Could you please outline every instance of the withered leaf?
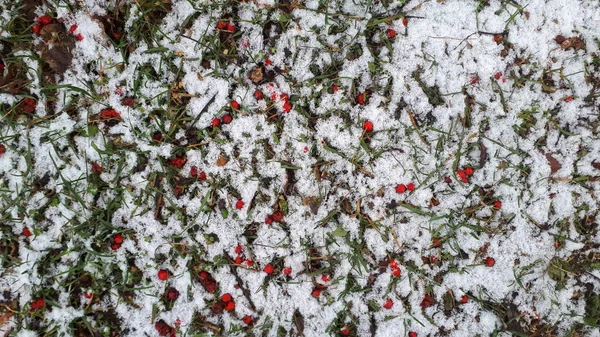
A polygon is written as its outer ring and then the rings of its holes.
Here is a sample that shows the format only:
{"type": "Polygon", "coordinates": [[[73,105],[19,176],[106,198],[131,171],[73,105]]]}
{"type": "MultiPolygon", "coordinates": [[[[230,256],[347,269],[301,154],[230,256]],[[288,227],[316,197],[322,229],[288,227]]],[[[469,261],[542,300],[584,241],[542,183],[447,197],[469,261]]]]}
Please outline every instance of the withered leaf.
{"type": "Polygon", "coordinates": [[[546,158],[548,161],[550,165],[551,169],[551,174],[553,174],[560,170],[562,166],[558,160],[553,157],[550,153],[546,153],[546,158]]]}
{"type": "Polygon", "coordinates": [[[46,25],[41,29],[40,34],[44,42],[45,43],[40,44],[39,49],[41,56],[48,64],[51,69],[57,74],[61,75],[70,67],[72,60],[72,50],[75,45],[75,40],[73,36],[68,33],[64,25],[59,23],[53,23],[46,25]]]}
{"type": "Polygon", "coordinates": [[[305,206],[309,206],[310,210],[315,216],[318,212],[321,203],[319,198],[314,196],[310,196],[303,199],[303,203],[305,206]]]}
{"type": "MultiPolygon", "coordinates": [[[[585,48],[585,43],[581,38],[577,37],[573,37],[569,38],[565,38],[561,44],[560,42],[560,48],[564,50],[572,49],[576,51],[585,48]]],[[[556,39],[554,40],[558,42],[556,39]]],[[[561,40],[563,39],[558,39],[561,40]]]]}
{"type": "Polygon", "coordinates": [[[216,165],[220,167],[225,166],[228,162],[228,160],[226,156],[222,155],[217,159],[216,164],[216,165]]]}
{"type": "Polygon", "coordinates": [[[261,82],[262,82],[264,75],[264,71],[263,67],[259,66],[258,66],[248,73],[248,75],[249,77],[254,84],[258,84],[261,82]]]}

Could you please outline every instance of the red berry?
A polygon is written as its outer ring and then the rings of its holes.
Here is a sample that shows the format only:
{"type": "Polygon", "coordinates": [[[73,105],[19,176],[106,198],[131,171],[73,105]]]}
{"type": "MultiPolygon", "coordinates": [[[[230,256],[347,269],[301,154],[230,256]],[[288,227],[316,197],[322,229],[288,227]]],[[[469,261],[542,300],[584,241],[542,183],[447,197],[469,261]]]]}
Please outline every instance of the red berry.
{"type": "Polygon", "coordinates": [[[398,184],[396,187],[396,192],[400,194],[401,194],[405,192],[406,192],[407,188],[404,184],[398,184]]]}
{"type": "Polygon", "coordinates": [[[413,331],[410,331],[408,335],[410,337],[417,337],[417,333],[413,331]]]}
{"type": "Polygon", "coordinates": [[[387,302],[383,305],[383,308],[387,309],[391,309],[393,305],[393,301],[389,298],[385,301],[387,302]]]}
{"type": "Polygon", "coordinates": [[[201,171],[198,176],[199,179],[203,181],[205,181],[207,178],[206,173],[203,171],[201,171]]]}
{"type": "Polygon", "coordinates": [[[198,175],[198,167],[196,166],[192,166],[190,169],[190,176],[195,177],[199,176],[198,175]]]}
{"type": "Polygon", "coordinates": [[[173,158],[170,160],[170,164],[175,167],[180,168],[184,166],[186,161],[185,159],[180,157],[175,157],[177,158],[173,158]]]}
{"type": "Polygon", "coordinates": [[[368,92],[365,91],[365,92],[359,94],[356,98],[356,102],[361,105],[366,104],[366,103],[368,99],[368,92]]]}
{"type": "Polygon", "coordinates": [[[134,107],[136,100],[133,98],[129,97],[125,97],[124,99],[123,97],[121,104],[125,106],[132,107],[134,107]]]}
{"type": "Polygon", "coordinates": [[[470,83],[473,84],[475,84],[479,82],[479,78],[476,76],[475,76],[471,79],[470,83]]]}
{"type": "Polygon", "coordinates": [[[468,167],[464,169],[465,174],[470,176],[471,175],[474,173],[474,169],[470,167],[468,167]]]}
{"type": "Polygon", "coordinates": [[[221,122],[219,118],[214,118],[211,123],[212,126],[216,128],[217,127],[219,127],[221,122]]]}
{"type": "Polygon", "coordinates": [[[37,310],[42,308],[45,306],[45,302],[44,299],[40,299],[42,298],[38,299],[37,299],[32,302],[31,301],[30,307],[35,310],[37,310]]]}
{"type": "Polygon", "coordinates": [[[258,100],[262,100],[263,98],[263,93],[261,91],[257,90],[254,93],[254,95],[257,101],[258,100]]]}
{"type": "Polygon", "coordinates": [[[351,331],[347,328],[345,328],[340,331],[343,335],[349,335],[351,331]]]}
{"type": "Polygon", "coordinates": [[[118,244],[122,244],[124,240],[123,236],[120,232],[119,234],[114,235],[113,240],[114,243],[118,244]]]}
{"type": "Polygon", "coordinates": [[[245,261],[247,266],[251,266],[253,265],[253,261],[250,259],[246,259],[246,261],[245,261]]]}
{"type": "Polygon", "coordinates": [[[283,273],[286,275],[290,275],[292,273],[292,269],[291,267],[287,267],[283,269],[283,273]]]}
{"type": "Polygon", "coordinates": [[[497,72],[494,74],[494,78],[497,80],[500,79],[501,75],[502,75],[501,72],[497,72]]]}
{"type": "Polygon", "coordinates": [[[444,179],[445,182],[447,183],[451,183],[452,181],[452,179],[448,176],[447,175],[444,179]]]}
{"type": "Polygon", "coordinates": [[[280,222],[283,218],[283,213],[280,211],[276,211],[271,215],[271,219],[276,222],[280,222]]]}
{"type": "Polygon", "coordinates": [[[158,278],[163,281],[168,279],[169,276],[169,272],[166,270],[162,269],[158,271],[158,278]]]}
{"type": "Polygon", "coordinates": [[[74,24],[70,26],[69,31],[70,33],[74,33],[78,28],[78,25],[74,24]]]}
{"type": "Polygon", "coordinates": [[[93,297],[93,293],[84,292],[83,295],[85,298],[89,299],[93,297]]]}
{"type": "Polygon", "coordinates": [[[78,41],[82,41],[84,38],[82,34],[77,34],[76,38],[77,38],[78,41]]]}
{"type": "Polygon", "coordinates": [[[266,66],[270,66],[272,63],[272,61],[271,60],[267,58],[266,60],[265,58],[265,64],[266,66]]]}
{"type": "Polygon", "coordinates": [[[265,224],[271,225],[273,221],[273,218],[271,216],[267,216],[265,219],[265,224]]]}
{"type": "Polygon", "coordinates": [[[499,200],[495,200],[493,204],[494,208],[499,209],[501,209],[502,205],[502,202],[499,200]]]}
{"type": "Polygon", "coordinates": [[[231,294],[227,293],[226,293],[221,296],[221,301],[225,302],[226,303],[232,301],[232,297],[231,294]]]}
{"type": "Polygon", "coordinates": [[[322,291],[318,289],[314,289],[311,294],[312,296],[316,298],[320,296],[321,292],[322,291]]]}
{"type": "Polygon", "coordinates": [[[235,109],[239,109],[239,103],[237,101],[233,100],[232,102],[231,100],[231,104],[230,102],[232,108],[235,109]]]}
{"type": "Polygon", "coordinates": [[[407,189],[410,191],[414,191],[415,189],[415,187],[414,183],[410,182],[412,183],[410,183],[407,185],[407,189]]]}
{"type": "Polygon", "coordinates": [[[231,301],[227,302],[224,309],[228,311],[233,311],[235,308],[235,303],[234,301],[231,301]]]}
{"type": "Polygon", "coordinates": [[[266,265],[263,270],[265,273],[269,274],[273,273],[274,269],[274,267],[270,263],[266,265]]]}
{"type": "Polygon", "coordinates": [[[431,303],[433,299],[431,296],[427,295],[426,295],[420,304],[421,308],[424,309],[425,309],[431,306],[431,303]]]}
{"type": "Polygon", "coordinates": [[[401,275],[401,271],[400,268],[392,268],[392,274],[394,277],[398,277],[401,275]]]}
{"type": "Polygon", "coordinates": [[[324,274],[321,276],[321,280],[324,282],[328,282],[332,279],[331,278],[328,274],[324,274]]]}
{"type": "Polygon", "coordinates": [[[167,298],[171,300],[175,300],[179,297],[179,293],[176,289],[172,288],[167,292],[167,298]]]}
{"type": "Polygon", "coordinates": [[[373,123],[370,121],[365,121],[363,124],[363,128],[365,132],[371,132],[373,129],[373,123]]]}
{"type": "Polygon", "coordinates": [[[394,39],[396,35],[396,31],[395,30],[390,28],[391,29],[387,29],[386,33],[388,37],[388,38],[393,39],[394,39]]]}
{"type": "Polygon", "coordinates": [[[405,16],[402,20],[402,24],[405,26],[407,26],[408,22],[408,20],[405,16]]]}
{"type": "Polygon", "coordinates": [[[240,264],[243,262],[243,258],[241,256],[237,256],[234,261],[234,263],[239,265],[240,264]]]}
{"type": "Polygon", "coordinates": [[[41,24],[44,25],[50,24],[52,22],[52,18],[51,17],[47,15],[43,15],[43,16],[38,17],[37,21],[41,24]]]}
{"type": "Polygon", "coordinates": [[[493,267],[495,264],[495,259],[491,257],[486,257],[485,262],[484,262],[487,267],[493,267]]]}
{"type": "Polygon", "coordinates": [[[236,209],[240,210],[244,207],[244,203],[243,200],[238,200],[235,205],[236,209]]]}
{"type": "Polygon", "coordinates": [[[389,264],[390,268],[398,268],[398,264],[396,260],[394,259],[392,259],[389,264]]]}
{"type": "Polygon", "coordinates": [[[285,102],[289,102],[289,95],[286,93],[281,93],[280,96],[280,100],[284,101],[285,102]]]}
{"type": "Polygon", "coordinates": [[[221,30],[225,30],[227,27],[227,23],[223,21],[218,21],[217,24],[217,29],[221,30]]]}
{"type": "Polygon", "coordinates": [[[242,320],[246,325],[250,325],[252,323],[253,319],[251,316],[247,315],[245,315],[242,319],[242,320]]]}
{"type": "Polygon", "coordinates": [[[99,114],[101,118],[106,119],[104,120],[111,119],[121,119],[121,117],[119,113],[114,109],[102,109],[99,114]]]}
{"type": "Polygon", "coordinates": [[[6,153],[6,146],[2,144],[0,144],[0,156],[1,156],[6,153]]]}
{"type": "Polygon", "coordinates": [[[32,234],[29,228],[28,227],[24,227],[22,231],[22,235],[26,237],[30,237],[32,234]]]}
{"type": "Polygon", "coordinates": [[[93,163],[91,169],[92,173],[102,174],[102,169],[101,165],[97,163],[93,163]]]}
{"type": "Polygon", "coordinates": [[[122,244],[114,243],[111,245],[111,249],[115,251],[119,249],[120,249],[121,245],[122,244]]]}
{"type": "Polygon", "coordinates": [[[339,86],[335,84],[333,84],[332,87],[332,92],[335,93],[339,90],[339,86]]]}
{"type": "Polygon", "coordinates": [[[233,33],[235,30],[235,26],[233,24],[229,23],[228,25],[227,23],[227,30],[229,33],[233,33]]]}
{"type": "Polygon", "coordinates": [[[40,33],[42,26],[39,24],[37,23],[32,26],[32,32],[35,34],[40,34],[40,33]]]}
{"type": "Polygon", "coordinates": [[[284,103],[283,107],[283,111],[287,113],[288,112],[292,109],[292,105],[288,102],[287,102],[285,103],[284,103]]]}
{"type": "Polygon", "coordinates": [[[565,103],[566,102],[570,102],[573,101],[574,97],[573,99],[573,96],[568,96],[564,98],[565,103]]]}
{"type": "Polygon", "coordinates": [[[463,295],[462,297],[461,295],[460,303],[464,303],[463,304],[468,302],[469,299],[467,295],[463,295]]]}
{"type": "Polygon", "coordinates": [[[235,253],[237,254],[241,254],[243,250],[243,247],[241,245],[237,245],[235,248],[235,253]]]}
{"type": "Polygon", "coordinates": [[[469,181],[465,172],[466,171],[460,170],[459,171],[458,169],[457,174],[463,183],[468,183],[469,181]]]}

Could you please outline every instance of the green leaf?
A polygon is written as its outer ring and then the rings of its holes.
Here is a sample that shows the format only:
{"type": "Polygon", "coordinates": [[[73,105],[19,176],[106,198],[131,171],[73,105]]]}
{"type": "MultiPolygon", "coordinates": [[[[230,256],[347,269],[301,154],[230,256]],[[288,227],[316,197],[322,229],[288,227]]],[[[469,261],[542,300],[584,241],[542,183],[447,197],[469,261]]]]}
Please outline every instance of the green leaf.
{"type": "Polygon", "coordinates": [[[342,226],[338,226],[332,233],[332,235],[339,237],[345,237],[347,235],[347,231],[343,229],[343,227],[342,226]]]}

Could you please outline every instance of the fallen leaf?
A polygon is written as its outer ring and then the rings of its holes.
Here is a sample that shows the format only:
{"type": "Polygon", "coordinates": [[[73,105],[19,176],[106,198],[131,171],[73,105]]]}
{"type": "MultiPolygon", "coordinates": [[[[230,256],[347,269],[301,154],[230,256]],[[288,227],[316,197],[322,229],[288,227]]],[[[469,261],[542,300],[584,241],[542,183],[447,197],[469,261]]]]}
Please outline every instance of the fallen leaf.
{"type": "Polygon", "coordinates": [[[217,159],[216,164],[216,165],[220,167],[225,166],[228,162],[228,160],[226,156],[222,155],[217,159]]]}
{"type": "Polygon", "coordinates": [[[549,163],[551,168],[551,174],[553,174],[560,170],[562,166],[551,154],[547,153],[545,156],[549,163]]]}
{"type": "Polygon", "coordinates": [[[263,80],[263,76],[264,72],[262,67],[260,66],[258,66],[248,73],[248,75],[249,77],[254,84],[258,84],[263,80]]]}
{"type": "Polygon", "coordinates": [[[75,39],[72,35],[68,33],[66,27],[60,23],[53,23],[44,26],[41,30],[40,35],[44,42],[38,46],[42,58],[46,61],[51,69],[57,74],[61,75],[70,67],[72,60],[72,50],[75,45],[75,39]]]}

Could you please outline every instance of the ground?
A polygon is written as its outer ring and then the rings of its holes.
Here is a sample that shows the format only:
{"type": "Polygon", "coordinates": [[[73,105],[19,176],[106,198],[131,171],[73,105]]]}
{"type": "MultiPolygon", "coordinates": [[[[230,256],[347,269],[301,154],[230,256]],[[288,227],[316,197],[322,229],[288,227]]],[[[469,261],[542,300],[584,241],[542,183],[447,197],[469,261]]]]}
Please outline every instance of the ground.
{"type": "Polygon", "coordinates": [[[0,336],[600,336],[600,239],[598,221],[600,186],[600,3],[590,0],[314,0],[194,1],[174,0],[72,1],[0,0],[0,336]]]}

